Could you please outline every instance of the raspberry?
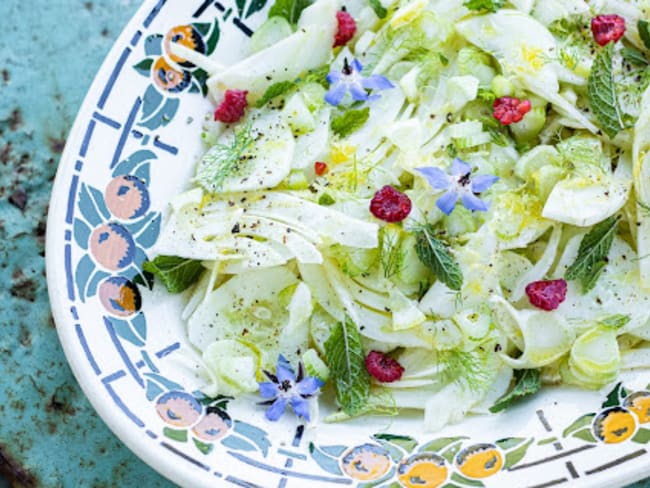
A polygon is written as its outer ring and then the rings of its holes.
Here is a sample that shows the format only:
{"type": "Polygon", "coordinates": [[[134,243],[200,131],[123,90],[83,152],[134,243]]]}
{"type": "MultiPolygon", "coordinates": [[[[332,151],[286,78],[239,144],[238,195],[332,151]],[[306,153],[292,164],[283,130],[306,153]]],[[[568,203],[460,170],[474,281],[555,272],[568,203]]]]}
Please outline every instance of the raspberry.
{"type": "Polygon", "coordinates": [[[390,223],[403,221],[408,216],[412,208],[411,198],[388,185],[377,191],[370,204],[370,212],[376,217],[390,223]]]}
{"type": "Polygon", "coordinates": [[[247,106],[247,102],[246,98],[249,91],[237,90],[226,90],[224,97],[224,99],[217,108],[214,115],[214,120],[226,123],[234,123],[239,121],[244,114],[247,106]]]}
{"type": "Polygon", "coordinates": [[[388,383],[396,381],[400,379],[405,369],[395,360],[378,351],[372,351],[365,357],[365,363],[368,373],[379,381],[384,383],[388,383]]]}
{"type": "Polygon", "coordinates": [[[504,125],[509,125],[513,123],[520,122],[531,109],[531,103],[527,100],[519,100],[518,98],[510,97],[502,97],[495,100],[493,107],[494,110],[493,115],[496,119],[504,125]]]}
{"type": "Polygon", "coordinates": [[[353,38],[356,32],[356,23],[352,16],[344,8],[337,12],[336,15],[338,23],[338,29],[335,37],[335,41],[333,47],[343,46],[353,38]]]}
{"type": "Polygon", "coordinates": [[[557,279],[559,280],[539,281],[533,282],[527,285],[525,290],[531,304],[536,307],[546,311],[551,311],[557,309],[562,302],[566,299],[567,287],[567,282],[563,279],[557,279]]]}
{"type": "Polygon", "coordinates": [[[612,41],[615,42],[619,40],[624,34],[626,29],[625,19],[615,14],[609,15],[600,15],[593,18],[591,22],[591,29],[595,40],[600,46],[604,46],[612,41]]]}
{"type": "Polygon", "coordinates": [[[314,164],[314,170],[316,175],[321,176],[327,171],[328,167],[326,163],[322,162],[317,162],[315,163],[314,164]]]}

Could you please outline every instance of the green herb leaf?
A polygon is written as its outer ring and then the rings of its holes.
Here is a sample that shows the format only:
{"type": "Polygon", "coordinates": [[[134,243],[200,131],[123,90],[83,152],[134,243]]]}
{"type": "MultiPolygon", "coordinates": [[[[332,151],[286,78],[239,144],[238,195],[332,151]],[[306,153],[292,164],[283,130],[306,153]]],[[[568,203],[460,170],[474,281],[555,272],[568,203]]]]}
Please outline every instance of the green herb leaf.
{"type": "Polygon", "coordinates": [[[318,203],[319,205],[326,206],[330,206],[336,203],[336,202],[332,196],[327,193],[323,193],[319,198],[318,203]]]}
{"type": "Polygon", "coordinates": [[[621,50],[621,53],[624,59],[631,63],[644,66],[644,65],[648,65],[648,61],[644,54],[638,50],[630,47],[626,47],[621,50]]]}
{"type": "Polygon", "coordinates": [[[599,321],[602,326],[613,329],[619,329],[623,327],[628,324],[631,320],[631,316],[622,314],[616,314],[607,317],[599,321]]]}
{"type": "Polygon", "coordinates": [[[463,5],[467,8],[471,10],[486,10],[490,12],[495,12],[504,6],[506,0],[467,0],[463,5]]]}
{"type": "Polygon", "coordinates": [[[361,109],[351,109],[346,111],[342,114],[337,116],[332,119],[331,126],[333,132],[341,137],[345,137],[353,133],[365,124],[369,117],[369,108],[367,107],[361,109]]]}
{"type": "Polygon", "coordinates": [[[152,274],[160,279],[170,293],[179,293],[184,291],[196,282],[204,269],[200,261],[193,260],[174,256],[158,256],[152,261],[146,261],[143,265],[143,270],[152,274]]]}
{"type": "Polygon", "coordinates": [[[398,415],[399,411],[392,393],[387,388],[373,388],[371,391],[367,401],[353,416],[343,411],[338,411],[331,414],[324,418],[325,423],[329,423],[345,421],[355,417],[370,415],[385,416],[394,416],[398,415]]]}
{"type": "Polygon", "coordinates": [[[379,0],[369,0],[369,4],[377,16],[378,18],[383,19],[387,16],[387,9],[383,6],[379,0]]]}
{"type": "Polygon", "coordinates": [[[277,82],[268,87],[262,96],[256,103],[256,108],[261,108],[265,105],[270,101],[277,97],[285,94],[291,90],[296,87],[296,83],[291,81],[280,81],[282,82],[277,82]]]}
{"type": "Polygon", "coordinates": [[[451,289],[457,291],[461,290],[463,282],[463,275],[460,266],[444,244],[434,237],[434,230],[429,224],[420,228],[416,233],[416,251],[419,258],[423,264],[430,268],[437,278],[451,289]]]}
{"type": "Polygon", "coordinates": [[[596,116],[600,124],[602,130],[612,139],[625,127],[622,120],[620,108],[613,76],[613,63],[614,43],[610,43],[599,52],[593,64],[588,82],[588,91],[590,107],[596,116]]]}
{"type": "Polygon", "coordinates": [[[493,413],[497,413],[506,409],[523,398],[537,393],[541,387],[541,382],[540,371],[536,369],[526,369],[522,370],[516,370],[514,375],[515,381],[514,387],[497,401],[489,410],[493,413]]]}
{"type": "Polygon", "coordinates": [[[234,139],[230,145],[220,144],[216,144],[208,150],[198,168],[196,177],[195,178],[196,182],[209,192],[215,192],[219,190],[228,177],[237,173],[242,169],[242,165],[245,161],[244,156],[246,152],[255,140],[252,134],[250,124],[239,129],[234,132],[234,139]]]}
{"type": "Polygon", "coordinates": [[[618,224],[621,220],[621,216],[612,216],[594,226],[591,231],[584,236],[581,242],[576,260],[567,270],[565,276],[566,280],[580,280],[584,293],[588,293],[595,285],[602,271],[607,263],[607,259],[616,231],[618,224]]]}
{"type": "Polygon", "coordinates": [[[644,44],[647,49],[650,49],[650,24],[648,21],[640,19],[637,24],[640,37],[644,44]]]}
{"type": "Polygon", "coordinates": [[[276,0],[270,10],[269,9],[268,17],[278,16],[283,17],[292,25],[296,25],[303,10],[310,6],[312,4],[312,0],[276,0]]]}
{"type": "Polygon", "coordinates": [[[344,322],[338,323],[332,330],[328,339],[324,344],[328,366],[336,389],[337,401],[344,413],[350,416],[355,416],[365,409],[368,402],[370,390],[370,376],[366,369],[364,353],[361,342],[361,338],[356,325],[347,317],[344,322]]]}

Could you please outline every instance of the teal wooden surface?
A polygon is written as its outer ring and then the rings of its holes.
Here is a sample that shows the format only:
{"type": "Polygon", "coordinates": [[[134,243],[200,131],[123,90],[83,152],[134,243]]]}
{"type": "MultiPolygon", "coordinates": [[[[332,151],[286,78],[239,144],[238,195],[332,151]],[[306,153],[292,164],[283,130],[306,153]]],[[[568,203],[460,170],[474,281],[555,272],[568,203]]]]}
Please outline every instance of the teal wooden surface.
{"type": "MultiPolygon", "coordinates": [[[[117,36],[141,2],[134,0],[31,0],[0,0],[0,17],[5,21],[0,36],[0,297],[0,486],[75,487],[143,486],[148,488],[172,486],[134,456],[103,424],[81,392],[66,363],[51,318],[44,276],[44,243],[45,219],[52,182],[65,139],[86,91],[102,61],[117,36]]],[[[637,484],[634,488],[650,488],[650,481],[637,484]]]]}
{"type": "Polygon", "coordinates": [[[50,487],[100,487],[125,486],[164,487],[173,486],[141,462],[113,435],[95,413],[76,383],[65,361],[51,318],[44,276],[44,242],[45,220],[52,182],[67,133],[96,71],[116,38],[141,3],[136,0],[0,0],[0,17],[4,22],[0,34],[0,297],[0,470],[5,476],[4,485],[50,487]]]}

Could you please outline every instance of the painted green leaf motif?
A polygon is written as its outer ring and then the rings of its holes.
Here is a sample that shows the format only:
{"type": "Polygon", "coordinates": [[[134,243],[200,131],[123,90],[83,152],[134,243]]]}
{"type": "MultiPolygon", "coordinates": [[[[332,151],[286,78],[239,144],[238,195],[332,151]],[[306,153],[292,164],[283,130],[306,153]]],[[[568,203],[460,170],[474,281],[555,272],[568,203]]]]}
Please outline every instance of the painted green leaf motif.
{"type": "Polygon", "coordinates": [[[300,15],[304,9],[311,5],[312,1],[310,0],[276,0],[275,2],[269,11],[268,17],[278,16],[283,17],[291,24],[296,25],[300,16],[300,15]]]}
{"type": "Polygon", "coordinates": [[[591,413],[582,416],[575,421],[568,427],[563,431],[562,436],[567,437],[578,430],[586,426],[591,425],[596,414],[595,413],[591,413]]]}
{"type": "Polygon", "coordinates": [[[423,445],[418,451],[421,452],[438,452],[443,449],[457,442],[468,439],[468,437],[462,436],[456,437],[446,437],[433,440],[423,445]]]}
{"type": "Polygon", "coordinates": [[[496,413],[506,409],[523,398],[537,393],[541,387],[540,371],[536,369],[527,369],[525,370],[517,370],[515,373],[515,384],[513,388],[503,396],[489,409],[491,413],[496,413]]]}
{"type": "Polygon", "coordinates": [[[153,64],[153,59],[149,58],[147,58],[134,65],[133,68],[141,74],[147,77],[149,77],[151,73],[151,69],[153,64]]]}
{"type": "Polygon", "coordinates": [[[454,472],[451,477],[452,481],[459,483],[465,486],[478,487],[485,487],[484,483],[478,480],[474,480],[463,476],[458,473],[454,472]]]}
{"type": "Polygon", "coordinates": [[[220,27],[217,19],[215,19],[212,29],[211,33],[206,42],[206,55],[210,56],[214,51],[217,45],[220,38],[220,27]]]}
{"type": "Polygon", "coordinates": [[[608,43],[598,54],[593,64],[588,83],[588,91],[590,106],[597,118],[603,131],[612,139],[625,127],[623,123],[615,85],[613,77],[613,63],[614,43],[608,43]]]}
{"type": "Polygon", "coordinates": [[[572,437],[574,437],[582,440],[588,442],[593,443],[597,442],[594,436],[593,435],[591,428],[584,428],[574,433],[572,437]]]}
{"type": "Polygon", "coordinates": [[[158,256],[152,261],[148,261],[143,264],[143,270],[147,272],[151,273],[159,278],[170,293],[179,293],[185,290],[195,283],[204,269],[200,261],[193,260],[172,256],[158,256]]]}
{"type": "Polygon", "coordinates": [[[337,401],[344,413],[353,416],[364,409],[367,403],[370,392],[370,376],[365,367],[365,358],[360,335],[355,324],[351,320],[347,319],[335,326],[325,344],[326,358],[336,390],[337,401]]]}
{"type": "Polygon", "coordinates": [[[205,443],[195,438],[192,438],[193,442],[196,447],[202,454],[206,455],[210,453],[213,449],[214,446],[211,444],[205,443]]]}
{"type": "Polygon", "coordinates": [[[246,12],[245,18],[246,17],[247,18],[254,14],[255,13],[263,9],[266,4],[266,0],[252,0],[246,12]]]}
{"type": "Polygon", "coordinates": [[[639,428],[639,429],[632,439],[634,442],[642,444],[647,444],[650,440],[650,429],[643,428],[639,428]]]}
{"type": "Polygon", "coordinates": [[[429,225],[424,225],[416,233],[416,251],[420,261],[432,271],[436,277],[452,290],[457,291],[461,290],[463,283],[463,276],[462,271],[458,263],[453,256],[442,242],[434,237],[434,229],[429,225]]]}
{"type": "Polygon", "coordinates": [[[641,19],[637,23],[639,34],[646,48],[650,50],[650,24],[648,21],[641,19]]]}
{"type": "Polygon", "coordinates": [[[495,443],[497,446],[504,450],[508,450],[513,448],[517,446],[523,442],[526,441],[526,438],[507,438],[496,441],[495,443]]]}
{"type": "Polygon", "coordinates": [[[340,137],[345,137],[353,133],[365,124],[369,117],[369,106],[362,109],[350,109],[332,119],[331,124],[332,131],[340,137]]]}
{"type": "Polygon", "coordinates": [[[507,453],[503,469],[508,469],[512,467],[521,461],[525,456],[529,447],[533,443],[534,439],[532,437],[529,441],[522,445],[518,448],[511,451],[507,453]]]}
{"type": "Polygon", "coordinates": [[[566,280],[580,280],[584,293],[588,293],[594,286],[607,263],[607,259],[621,216],[613,216],[595,225],[583,238],[580,245],[577,256],[573,264],[567,270],[565,276],[566,280]]]}
{"type": "Polygon", "coordinates": [[[417,445],[418,441],[409,436],[405,436],[388,434],[377,434],[373,436],[375,439],[382,440],[389,442],[398,446],[403,449],[408,453],[412,452],[417,445]]]}
{"type": "Polygon", "coordinates": [[[608,395],[606,399],[601,406],[602,408],[606,408],[615,406],[619,406],[624,398],[626,398],[628,394],[627,390],[623,387],[620,381],[608,395]]]}
{"type": "Polygon", "coordinates": [[[443,457],[452,465],[454,459],[462,447],[462,442],[457,443],[453,444],[442,450],[438,453],[443,457]]]}
{"type": "Polygon", "coordinates": [[[167,427],[163,428],[163,434],[167,437],[175,441],[180,442],[186,442],[188,437],[187,430],[178,430],[167,427]]]}
{"type": "Polygon", "coordinates": [[[238,15],[240,18],[244,18],[243,17],[246,2],[246,0],[236,0],[236,4],[238,15]]]}

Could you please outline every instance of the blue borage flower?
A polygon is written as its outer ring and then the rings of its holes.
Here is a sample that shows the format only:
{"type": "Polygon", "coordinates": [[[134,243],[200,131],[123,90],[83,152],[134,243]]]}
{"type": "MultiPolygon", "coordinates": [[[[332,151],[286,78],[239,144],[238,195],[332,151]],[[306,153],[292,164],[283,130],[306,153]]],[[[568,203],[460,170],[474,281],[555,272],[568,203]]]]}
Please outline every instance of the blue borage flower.
{"type": "Polygon", "coordinates": [[[335,106],[339,105],[349,91],[354,101],[365,101],[380,97],[376,94],[370,95],[367,90],[383,90],[395,87],[388,79],[383,76],[377,74],[365,77],[361,74],[363,67],[359,61],[355,59],[350,65],[345,57],[342,71],[332,71],[328,74],[326,79],[330,85],[329,90],[325,96],[325,101],[330,104],[335,106]]]}
{"type": "Polygon", "coordinates": [[[451,166],[451,175],[438,168],[432,167],[416,168],[427,180],[431,187],[436,190],[448,190],[436,200],[437,207],[448,216],[452,213],[459,199],[464,207],[472,211],[487,211],[490,205],[477,196],[487,190],[500,179],[493,175],[480,175],[472,176],[472,168],[466,163],[456,157],[451,166]]]}
{"type": "Polygon", "coordinates": [[[266,418],[271,421],[277,421],[285,411],[287,404],[290,404],[295,414],[299,417],[310,420],[308,399],[318,394],[324,383],[319,378],[305,376],[303,363],[299,363],[297,377],[289,363],[283,355],[279,355],[275,375],[267,371],[263,373],[272,381],[259,383],[260,396],[269,400],[259,403],[263,405],[270,405],[266,412],[266,418]]]}

